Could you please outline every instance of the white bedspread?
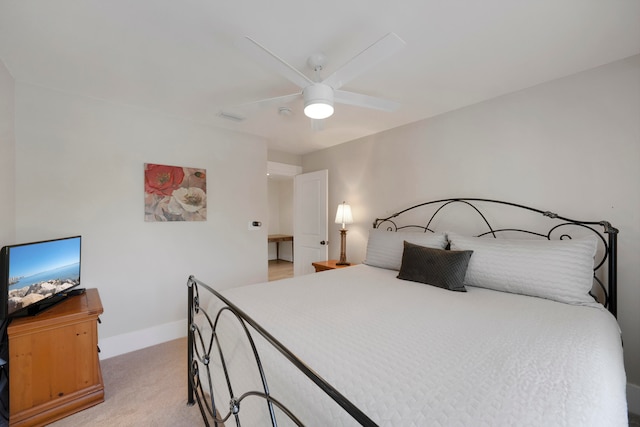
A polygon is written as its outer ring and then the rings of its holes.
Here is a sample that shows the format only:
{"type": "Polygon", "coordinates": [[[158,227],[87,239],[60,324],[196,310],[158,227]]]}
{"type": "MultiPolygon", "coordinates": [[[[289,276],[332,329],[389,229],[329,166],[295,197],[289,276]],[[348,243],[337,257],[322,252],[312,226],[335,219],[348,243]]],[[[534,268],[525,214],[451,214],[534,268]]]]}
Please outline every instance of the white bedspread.
{"type": "MultiPolygon", "coordinates": [[[[627,426],[626,384],[619,330],[615,319],[604,309],[568,305],[543,299],[469,287],[467,293],[453,292],[430,286],[396,279],[397,272],[361,265],[279,281],[231,289],[223,293],[381,426],[627,426]]],[[[309,426],[357,425],[342,410],[264,343],[259,343],[271,391],[309,426]]],[[[240,353],[246,349],[227,337],[232,347],[229,356],[234,383],[256,387],[255,368],[240,353]]],[[[251,411],[264,411],[266,405],[261,402],[256,407],[250,398],[240,406],[243,418],[251,411]]],[[[251,418],[242,425],[269,425],[266,418],[263,423],[251,418]]],[[[279,425],[290,425],[280,418],[279,425]]]]}

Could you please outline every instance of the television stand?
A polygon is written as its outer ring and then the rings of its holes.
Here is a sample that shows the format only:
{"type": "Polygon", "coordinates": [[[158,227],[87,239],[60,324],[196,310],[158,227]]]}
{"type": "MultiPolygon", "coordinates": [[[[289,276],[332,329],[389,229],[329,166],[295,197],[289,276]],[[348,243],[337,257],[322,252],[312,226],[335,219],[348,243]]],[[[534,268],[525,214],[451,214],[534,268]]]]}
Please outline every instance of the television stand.
{"type": "Polygon", "coordinates": [[[8,366],[9,370],[9,384],[10,426],[42,426],[104,401],[104,386],[98,356],[98,341],[97,326],[99,315],[104,312],[97,289],[88,289],[85,293],[69,297],[37,316],[13,319],[7,329],[9,354],[8,366]]]}

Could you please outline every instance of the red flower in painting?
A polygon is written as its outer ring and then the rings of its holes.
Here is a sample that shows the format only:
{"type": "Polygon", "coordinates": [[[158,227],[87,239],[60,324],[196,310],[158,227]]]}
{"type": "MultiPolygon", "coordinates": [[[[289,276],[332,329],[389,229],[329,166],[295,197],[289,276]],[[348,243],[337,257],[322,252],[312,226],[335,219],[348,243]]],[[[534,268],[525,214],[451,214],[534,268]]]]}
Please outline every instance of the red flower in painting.
{"type": "Polygon", "coordinates": [[[170,196],[177,187],[178,189],[184,178],[184,172],[182,167],[178,167],[153,164],[147,164],[145,171],[145,193],[154,194],[166,196],[170,196]]]}

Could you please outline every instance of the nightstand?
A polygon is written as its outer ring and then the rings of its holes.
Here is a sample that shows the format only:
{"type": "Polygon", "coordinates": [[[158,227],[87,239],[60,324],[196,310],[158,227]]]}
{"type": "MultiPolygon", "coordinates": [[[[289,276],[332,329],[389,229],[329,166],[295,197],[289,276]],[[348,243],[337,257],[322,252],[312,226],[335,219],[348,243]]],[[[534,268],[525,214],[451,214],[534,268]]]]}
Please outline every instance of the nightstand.
{"type": "MultiPolygon", "coordinates": [[[[312,264],[315,268],[316,272],[320,272],[323,271],[337,269],[351,266],[349,265],[337,265],[338,260],[329,260],[327,261],[313,262],[312,264]]],[[[353,265],[355,264],[350,264],[353,265]]]]}

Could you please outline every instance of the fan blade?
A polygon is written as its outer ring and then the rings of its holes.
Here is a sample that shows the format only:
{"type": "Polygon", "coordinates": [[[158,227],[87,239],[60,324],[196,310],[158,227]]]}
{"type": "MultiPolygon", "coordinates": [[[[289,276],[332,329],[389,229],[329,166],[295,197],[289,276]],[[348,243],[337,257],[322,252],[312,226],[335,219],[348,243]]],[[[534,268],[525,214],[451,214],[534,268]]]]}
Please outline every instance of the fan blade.
{"type": "Polygon", "coordinates": [[[356,106],[390,112],[396,111],[402,105],[397,102],[374,97],[358,93],[339,90],[334,90],[334,101],[339,103],[356,106]]]}
{"type": "Polygon", "coordinates": [[[405,46],[405,42],[398,36],[394,33],[389,33],[382,38],[360,53],[324,80],[323,83],[328,85],[335,89],[338,89],[379,62],[401,49],[405,46]]]}
{"type": "Polygon", "coordinates": [[[221,117],[237,121],[241,121],[245,119],[247,114],[255,113],[257,111],[261,109],[267,108],[275,104],[280,104],[280,105],[288,103],[302,97],[302,93],[293,94],[250,102],[236,105],[224,108],[217,114],[221,117]]]}
{"type": "Polygon", "coordinates": [[[313,83],[313,81],[270,51],[249,37],[246,36],[238,41],[238,46],[258,62],[270,68],[283,76],[301,88],[303,88],[313,83]]]}

